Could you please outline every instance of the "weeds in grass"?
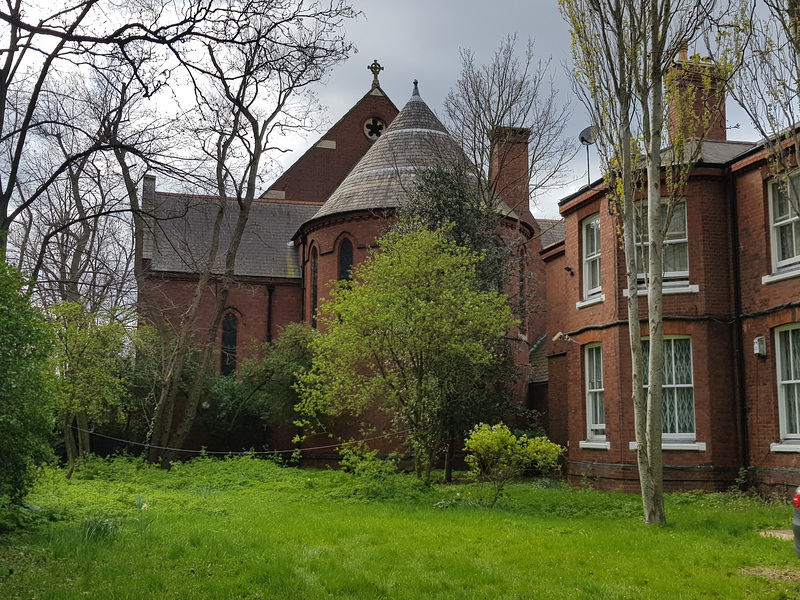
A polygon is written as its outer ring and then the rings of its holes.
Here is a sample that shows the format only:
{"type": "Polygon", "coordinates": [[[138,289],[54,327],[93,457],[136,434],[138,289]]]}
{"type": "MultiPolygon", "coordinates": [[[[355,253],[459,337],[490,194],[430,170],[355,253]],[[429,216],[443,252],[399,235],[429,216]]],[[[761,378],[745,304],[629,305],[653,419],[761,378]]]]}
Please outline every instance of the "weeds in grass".
{"type": "Polygon", "coordinates": [[[484,500],[483,498],[472,496],[471,492],[466,492],[463,496],[460,492],[456,492],[455,496],[450,499],[440,501],[434,504],[434,508],[441,509],[466,508],[472,509],[479,508],[483,508],[489,506],[484,500]]]}
{"type": "Polygon", "coordinates": [[[88,518],[84,521],[83,530],[83,537],[84,541],[113,541],[119,533],[121,526],[119,520],[109,517],[107,513],[102,515],[88,518]]]}
{"type": "Polygon", "coordinates": [[[142,534],[152,525],[156,518],[150,509],[150,503],[140,495],[135,498],[135,505],[138,510],[138,516],[133,517],[133,521],[135,524],[135,528],[140,536],[142,534]]]}

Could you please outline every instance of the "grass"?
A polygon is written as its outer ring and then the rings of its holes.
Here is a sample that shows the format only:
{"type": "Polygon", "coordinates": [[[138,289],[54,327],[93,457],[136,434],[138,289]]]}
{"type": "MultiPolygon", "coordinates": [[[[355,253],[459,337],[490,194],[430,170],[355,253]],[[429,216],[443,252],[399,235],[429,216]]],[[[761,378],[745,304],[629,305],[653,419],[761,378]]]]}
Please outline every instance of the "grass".
{"type": "MultiPolygon", "coordinates": [[[[425,487],[406,475],[375,482],[340,472],[285,469],[266,461],[245,458],[225,461],[198,460],[165,473],[134,460],[90,461],[68,482],[58,470],[47,472],[28,501],[44,509],[24,512],[28,526],[0,538],[0,598],[202,599],[433,598],[453,599],[600,598],[800,598],[800,566],[790,542],[760,537],[760,529],[789,527],[789,503],[766,503],[749,497],[715,494],[675,494],[667,497],[668,527],[643,526],[639,497],[532,482],[511,485],[508,497],[491,510],[478,500],[484,491],[471,484],[425,487]]],[[[0,512],[0,523],[14,518],[7,509],[0,512]]]]}

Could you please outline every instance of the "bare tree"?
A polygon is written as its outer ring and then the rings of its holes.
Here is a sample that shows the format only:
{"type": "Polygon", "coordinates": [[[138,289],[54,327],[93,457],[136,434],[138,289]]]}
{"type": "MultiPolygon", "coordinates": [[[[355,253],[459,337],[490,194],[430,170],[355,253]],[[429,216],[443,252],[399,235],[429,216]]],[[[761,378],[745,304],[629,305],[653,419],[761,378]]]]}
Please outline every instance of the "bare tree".
{"type": "Polygon", "coordinates": [[[474,52],[468,49],[461,49],[461,72],[458,80],[445,99],[444,107],[445,125],[465,152],[481,183],[483,196],[495,204],[507,187],[525,186],[533,197],[563,182],[564,167],[576,152],[575,146],[564,133],[571,114],[571,106],[559,97],[553,79],[550,59],[537,60],[534,51],[534,42],[529,39],[520,56],[517,49],[518,38],[514,34],[502,40],[489,62],[485,64],[476,63],[474,52]],[[515,159],[513,155],[497,151],[497,136],[505,127],[526,130],[529,150],[527,175],[528,181],[501,181],[499,177],[507,163],[515,159]]]}
{"type": "MultiPolygon", "coordinates": [[[[166,62],[170,51],[174,51],[195,34],[197,25],[214,13],[215,3],[211,0],[185,0],[176,4],[165,0],[148,0],[123,6],[104,0],[72,0],[57,5],[49,11],[42,5],[26,0],[5,0],[0,8],[0,21],[5,25],[0,40],[0,254],[5,255],[8,232],[14,222],[47,191],[50,185],[66,173],[71,164],[97,152],[114,149],[104,137],[84,137],[80,146],[71,148],[71,153],[55,164],[35,182],[25,180],[24,173],[34,135],[40,129],[56,126],[41,109],[55,89],[53,82],[64,74],[98,66],[97,59],[111,54],[134,68],[134,77],[148,96],[163,83],[174,63],[166,62]],[[139,59],[141,47],[163,49],[161,68],[143,69],[139,59]],[[20,194],[20,183],[28,186],[24,194],[20,194]]],[[[68,129],[73,123],[63,122],[58,125],[68,129]]],[[[136,152],[134,146],[126,150],[136,152]]]]}
{"type": "MultiPolygon", "coordinates": [[[[461,71],[456,84],[445,99],[445,124],[466,155],[467,183],[477,188],[475,199],[485,212],[496,214],[498,224],[513,212],[517,219],[516,231],[503,231],[504,259],[498,264],[504,275],[505,285],[514,313],[522,322],[517,342],[528,347],[518,355],[528,357],[535,338],[530,338],[529,320],[537,311],[539,301],[535,296],[535,279],[543,274],[532,268],[531,254],[525,246],[528,240],[521,232],[521,221],[534,226],[529,204],[538,194],[563,183],[566,163],[576,154],[575,144],[565,134],[565,128],[570,119],[571,106],[557,95],[549,59],[537,60],[531,40],[519,51],[517,35],[512,35],[503,39],[487,64],[478,64],[471,50],[461,50],[461,71]]],[[[525,390],[531,371],[530,364],[524,371],[520,383],[525,390]]]]}
{"type": "Polygon", "coordinates": [[[720,44],[730,52],[737,54],[742,65],[734,79],[733,94],[763,139],[772,172],[780,178],[779,193],[782,199],[780,210],[790,211],[785,215],[786,225],[781,231],[790,247],[794,247],[791,221],[800,215],[800,179],[788,176],[800,163],[800,66],[800,2],[796,0],[764,0],[759,11],[754,0],[739,0],[736,27],[728,27],[720,38],[720,44]]]}
{"type": "Polygon", "coordinates": [[[269,151],[273,133],[306,125],[306,105],[300,98],[313,99],[307,87],[321,78],[331,66],[348,55],[352,46],[343,39],[342,27],[344,20],[356,14],[341,0],[324,3],[299,3],[292,0],[257,0],[253,2],[231,2],[221,14],[205,22],[195,47],[186,50],[180,58],[187,73],[192,77],[199,110],[197,136],[214,172],[213,223],[209,246],[202,262],[197,264],[198,280],[191,299],[177,320],[163,317],[153,297],[147,298],[147,282],[142,279],[139,286],[161,336],[166,359],[161,390],[151,428],[149,460],[167,460],[174,454],[166,449],[181,448],[197,414],[203,386],[202,376],[195,378],[185,402],[178,403],[179,385],[191,350],[200,348],[198,371],[201,375],[210,370],[220,323],[235,276],[236,256],[269,151]],[[206,287],[213,281],[217,285],[210,320],[201,324],[197,318],[202,304],[209,301],[206,287]],[[223,232],[225,221],[230,223],[229,231],[223,232]]]}
{"type": "Polygon", "coordinates": [[[9,240],[9,257],[16,253],[18,267],[31,274],[36,286],[32,291],[41,305],[50,306],[60,301],[81,302],[92,312],[108,311],[115,313],[123,307],[131,309],[134,303],[130,222],[126,201],[114,163],[103,153],[87,154],[70,161],[78,149],[103,136],[110,104],[116,99],[107,87],[91,86],[91,80],[71,74],[43,94],[38,113],[43,125],[32,132],[28,145],[27,160],[21,165],[17,197],[25,199],[64,162],[68,162],[66,169],[41,192],[37,202],[27,204],[9,240]]]}
{"type": "MultiPolygon", "coordinates": [[[[594,120],[599,152],[606,165],[606,190],[622,217],[622,232],[627,276],[629,336],[632,360],[632,390],[639,471],[645,523],[666,523],[663,499],[663,463],[662,446],[664,346],[662,302],[665,242],[674,210],[682,202],[689,175],[700,154],[703,132],[708,129],[715,106],[696,119],[693,112],[696,95],[704,91],[669,78],[679,53],[701,34],[714,4],[699,5],[691,1],[627,0],[560,0],[561,11],[570,26],[573,42],[574,72],[583,101],[594,120]],[[666,118],[665,93],[670,93],[684,125],[674,132],[669,152],[664,150],[666,118]],[[638,299],[642,271],[647,295],[648,349],[646,366],[643,354],[638,299]],[[641,180],[645,185],[646,202],[641,200],[641,180]]],[[[719,76],[710,64],[691,63],[683,56],[684,68],[697,70],[703,80],[719,76]]]]}

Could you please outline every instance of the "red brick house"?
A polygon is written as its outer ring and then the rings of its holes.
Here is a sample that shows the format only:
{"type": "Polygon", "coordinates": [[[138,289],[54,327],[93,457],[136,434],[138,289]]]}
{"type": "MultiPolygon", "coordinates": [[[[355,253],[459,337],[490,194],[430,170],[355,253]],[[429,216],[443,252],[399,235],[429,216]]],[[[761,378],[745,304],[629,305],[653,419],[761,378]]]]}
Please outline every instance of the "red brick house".
{"type": "MultiPolygon", "coordinates": [[[[779,178],[770,171],[763,145],[725,140],[724,108],[717,125],[703,144],[701,156],[671,224],[665,266],[663,307],[666,361],[664,391],[664,476],[666,489],[727,489],[745,468],[761,489],[783,492],[800,484],[800,217],[791,211],[779,178]]],[[[554,440],[568,446],[567,474],[573,483],[589,482],[605,489],[637,490],[638,478],[631,387],[631,366],[628,334],[625,265],[617,230],[619,224],[600,180],[559,201],[565,238],[544,248],[548,295],[549,429],[554,440]]],[[[640,297],[641,318],[647,315],[647,299],[640,297]]],[[[645,319],[642,334],[647,335],[645,319]]]]}

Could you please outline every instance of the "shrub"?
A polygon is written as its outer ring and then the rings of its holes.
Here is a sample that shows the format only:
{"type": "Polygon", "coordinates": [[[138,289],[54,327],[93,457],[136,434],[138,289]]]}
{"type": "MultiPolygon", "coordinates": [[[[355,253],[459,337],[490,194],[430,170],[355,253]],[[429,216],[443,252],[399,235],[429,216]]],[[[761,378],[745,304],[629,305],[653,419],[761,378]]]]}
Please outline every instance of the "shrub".
{"type": "Polygon", "coordinates": [[[47,370],[47,361],[52,345],[52,333],[39,311],[31,306],[22,292],[24,281],[22,275],[0,259],[0,507],[8,501],[14,504],[21,504],[32,483],[35,467],[53,457],[48,443],[52,424],[47,413],[47,406],[52,390],[52,379],[47,370]]]}
{"type": "Polygon", "coordinates": [[[524,435],[517,437],[503,423],[492,426],[484,424],[476,425],[466,440],[465,450],[470,454],[465,459],[470,468],[470,476],[477,480],[491,483],[494,488],[493,506],[501,495],[507,483],[520,477],[526,469],[533,468],[543,475],[559,470],[558,459],[565,452],[563,448],[544,437],[529,438],[524,435]]]}
{"type": "Polygon", "coordinates": [[[341,457],[340,464],[343,470],[353,473],[357,476],[375,480],[384,480],[388,477],[398,472],[395,457],[391,456],[385,460],[378,457],[378,450],[372,450],[363,442],[347,442],[340,447],[340,453],[341,457]]]}

